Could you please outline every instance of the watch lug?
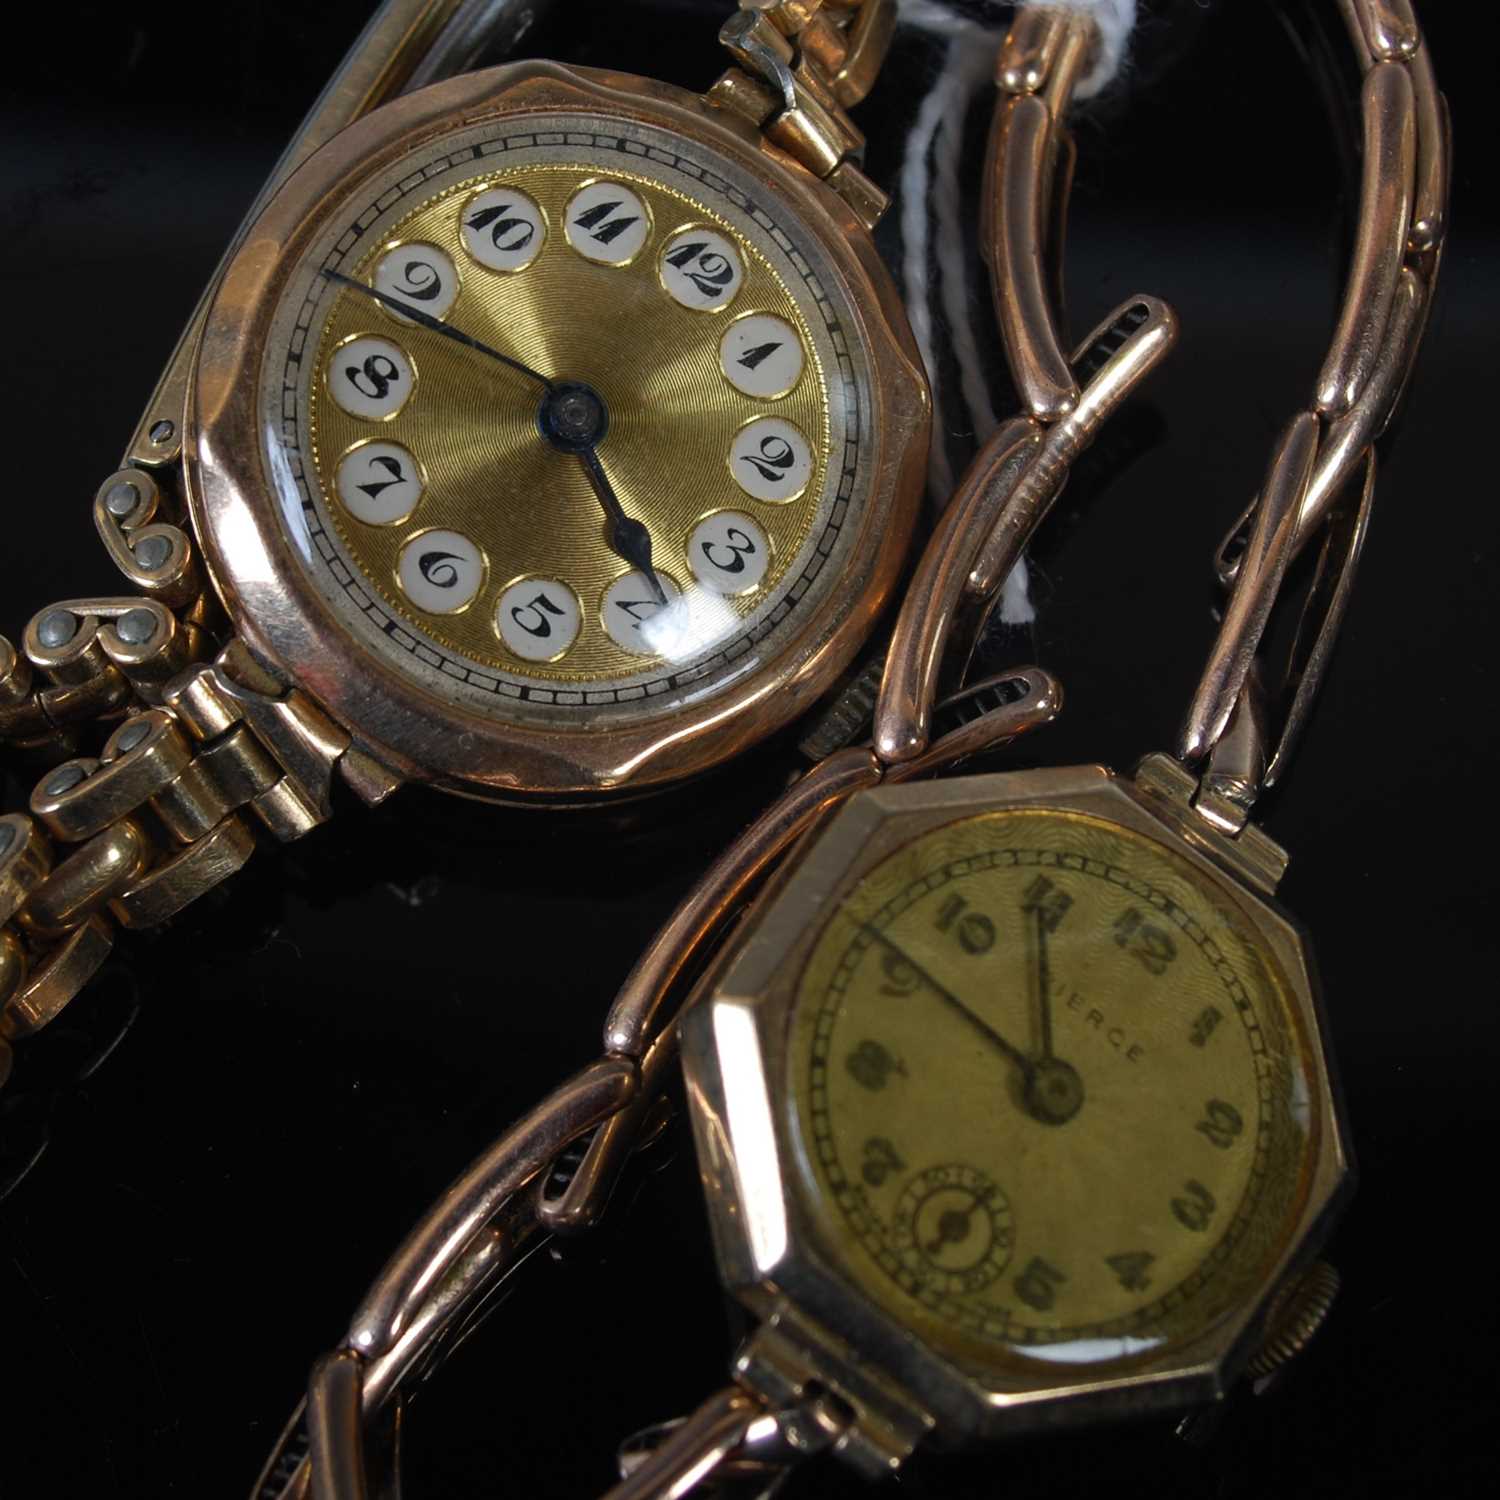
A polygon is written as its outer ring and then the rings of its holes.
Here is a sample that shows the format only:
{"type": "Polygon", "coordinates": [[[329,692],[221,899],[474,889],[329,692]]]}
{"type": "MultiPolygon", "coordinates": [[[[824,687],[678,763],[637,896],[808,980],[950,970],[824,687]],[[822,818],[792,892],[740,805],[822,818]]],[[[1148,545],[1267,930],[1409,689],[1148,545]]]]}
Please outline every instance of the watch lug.
{"type": "Polygon", "coordinates": [[[359,747],[351,745],[338,760],[338,769],[344,781],[367,806],[378,806],[405,784],[406,778],[359,747]]]}
{"type": "Polygon", "coordinates": [[[1286,851],[1259,828],[1248,823],[1232,835],[1215,815],[1211,794],[1205,794],[1198,779],[1172,756],[1159,752],[1147,755],[1134,771],[1134,786],[1144,794],[1153,810],[1188,842],[1267,895],[1275,893],[1290,859],[1286,851]]]}
{"type": "Polygon", "coordinates": [[[895,1472],[934,1424],[934,1419],[883,1374],[866,1363],[849,1345],[799,1311],[784,1304],[750,1335],[735,1357],[735,1379],[777,1408],[796,1404],[821,1386],[848,1406],[854,1417],[833,1450],[868,1479],[882,1479],[895,1472]]]}

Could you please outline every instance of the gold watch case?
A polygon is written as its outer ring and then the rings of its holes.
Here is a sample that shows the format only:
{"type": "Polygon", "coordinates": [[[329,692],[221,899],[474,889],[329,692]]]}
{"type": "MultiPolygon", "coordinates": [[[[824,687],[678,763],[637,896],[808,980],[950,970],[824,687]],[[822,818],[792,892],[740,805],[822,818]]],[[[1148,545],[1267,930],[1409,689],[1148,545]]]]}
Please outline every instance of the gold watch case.
{"type": "Polygon", "coordinates": [[[878,619],[898,579],[921,493],[930,423],[929,393],[899,299],[869,235],[838,196],[764,140],[747,122],[681,89],[642,79],[537,61],[505,65],[431,86],[385,106],[347,128],[300,167],[265,208],[225,271],[205,325],[189,389],[183,461],[192,516],[211,576],[237,630],[261,661],[315,697],[352,735],[357,747],[399,776],[486,798],[570,801],[605,793],[641,791],[696,774],[734,755],[798,717],[839,678],[878,619]],[[645,701],[638,716],[576,728],[513,722],[446,700],[376,656],[335,612],[304,570],[272,494],[262,442],[260,388],[272,325],[300,258],[367,181],[451,131],[522,114],[580,114],[674,133],[725,158],[814,237],[840,282],[869,360],[871,484],[846,563],[797,628],[767,659],[715,691],[654,711],[645,701]]]}
{"type": "MultiPolygon", "coordinates": [[[[1130,779],[1096,766],[1035,770],[877,789],[858,794],[790,860],[703,983],[682,1027],[683,1060],[700,1166],[723,1281],[761,1322],[739,1357],[742,1377],[782,1395],[809,1378],[825,1383],[851,1404],[860,1418],[847,1457],[870,1472],[884,1472],[926,1435],[943,1446],[1202,1402],[1222,1395],[1255,1351],[1276,1298],[1316,1252],[1352,1183],[1352,1163],[1337,1089],[1321,1039],[1320,1002],[1307,943],[1294,922],[1268,898],[1283,861],[1275,845],[1253,829],[1248,859],[1176,799],[1181,768],[1155,755],[1130,779]],[[1017,1358],[1016,1346],[986,1348],[943,1333],[914,1303],[903,1317],[898,1296],[882,1294],[873,1261],[862,1263],[818,1178],[827,1143],[809,1135],[798,1093],[808,1083],[797,1050],[812,1030],[797,1014],[804,978],[819,961],[820,946],[861,884],[923,840],[987,817],[1040,814],[1097,828],[1159,851],[1195,892],[1234,921],[1274,971],[1294,1063],[1300,1162],[1295,1183],[1272,1195],[1278,1221],[1243,1259],[1251,1271],[1207,1303],[1178,1305],[1168,1335],[1155,1347],[1080,1361],[1017,1358]]],[[[957,1060],[939,1083],[945,1110],[960,1111],[968,1101],[957,1060]]],[[[1000,1150],[1004,1176],[1019,1161],[1014,1128],[1000,1150]]],[[[991,962],[990,983],[1008,960],[1004,934],[991,962]]],[[[886,1089],[867,1108],[895,1110],[886,1089]]],[[[982,959],[970,971],[984,985],[982,959]]]]}

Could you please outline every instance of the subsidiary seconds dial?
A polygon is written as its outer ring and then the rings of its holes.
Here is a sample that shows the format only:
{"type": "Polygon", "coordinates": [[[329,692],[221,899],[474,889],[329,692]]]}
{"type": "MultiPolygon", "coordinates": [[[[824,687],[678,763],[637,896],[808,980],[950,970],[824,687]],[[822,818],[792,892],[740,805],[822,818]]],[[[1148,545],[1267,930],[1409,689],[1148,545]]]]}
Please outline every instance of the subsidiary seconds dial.
{"type": "Polygon", "coordinates": [[[1228,898],[1160,843],[1090,816],[1039,809],[978,815],[925,834],[867,874],[825,930],[800,980],[795,1025],[798,1118],[820,1214],[865,1290],[938,1342],[979,1360],[1018,1356],[1081,1364],[1132,1357],[1201,1331],[1263,1267],[1285,1233],[1308,1152],[1307,1090],[1284,979],[1228,898]]]}

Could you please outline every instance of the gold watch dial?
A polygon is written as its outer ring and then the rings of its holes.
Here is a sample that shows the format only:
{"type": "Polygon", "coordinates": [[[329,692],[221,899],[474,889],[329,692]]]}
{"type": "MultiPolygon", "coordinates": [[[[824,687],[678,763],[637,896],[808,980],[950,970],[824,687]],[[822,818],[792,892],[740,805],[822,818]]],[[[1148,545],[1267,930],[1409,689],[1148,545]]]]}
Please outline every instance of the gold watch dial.
{"type": "Polygon", "coordinates": [[[513,115],[433,139],[363,182],[309,245],[274,317],[262,375],[266,458],[290,536],[318,586],[379,657],[441,698],[528,726],[594,729],[670,714],[741,681],[796,645],[846,574],[879,477],[870,430],[872,355],[848,287],[811,224],[710,146],[645,124],[574,114],[513,115]]]}
{"type": "Polygon", "coordinates": [[[580,458],[546,442],[537,425],[544,389],[528,376],[348,288],[338,291],[321,327],[309,418],[315,464],[346,550],[386,604],[460,657],[564,683],[590,684],[630,675],[686,634],[696,647],[731,633],[774,593],[812,527],[827,466],[828,390],[804,311],[758,245],[704,200],[638,171],[584,162],[534,162],[461,180],[418,205],[368,247],[350,273],[556,381],[583,383],[604,401],[608,423],[596,450],[624,513],[651,533],[654,565],[680,619],[664,628],[643,578],[617,587],[632,566],[608,546],[608,523],[580,458]]]}
{"type": "Polygon", "coordinates": [[[980,814],[924,834],[865,875],[824,930],[800,979],[793,1025],[795,1108],[813,1197],[839,1254],[868,1293],[938,1347],[985,1368],[1021,1357],[1078,1365],[1138,1357],[1200,1333],[1254,1288],[1290,1230],[1314,1146],[1306,1055],[1283,974],[1229,896],[1162,843],[1088,815],[1041,809],[980,814]]]}

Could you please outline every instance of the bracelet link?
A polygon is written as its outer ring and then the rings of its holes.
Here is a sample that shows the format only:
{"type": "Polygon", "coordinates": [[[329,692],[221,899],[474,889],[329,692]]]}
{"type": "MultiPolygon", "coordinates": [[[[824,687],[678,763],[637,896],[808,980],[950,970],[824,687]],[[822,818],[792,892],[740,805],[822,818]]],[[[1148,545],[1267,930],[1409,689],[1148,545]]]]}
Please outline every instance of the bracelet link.
{"type": "Polygon", "coordinates": [[[126,468],[109,475],[97,490],[92,507],[96,529],[113,562],[134,589],[171,607],[186,607],[202,593],[202,580],[189,532],[163,514],[167,505],[160,485],[154,475],[143,469],[126,468]]]}
{"type": "Polygon", "coordinates": [[[249,804],[278,840],[291,842],[332,816],[331,789],[336,766],[351,742],[350,737],[298,690],[266,691],[274,686],[239,643],[233,641],[212,664],[200,664],[175,681],[164,695],[168,704],[199,742],[217,742],[242,723],[265,754],[257,759],[242,740],[215,747],[220,758],[238,761],[236,773],[246,784],[259,786],[249,804]],[[268,761],[281,773],[269,786],[264,784],[268,761]]]}
{"type": "Polygon", "coordinates": [[[719,38],[741,66],[723,75],[708,92],[709,99],[742,115],[765,132],[766,138],[835,189],[867,228],[873,228],[888,206],[889,199],[858,168],[865,140],[845,111],[868,94],[891,43],[896,23],[895,0],[868,0],[850,5],[810,0],[742,0],[741,8],[722,27],[719,38]]]}

